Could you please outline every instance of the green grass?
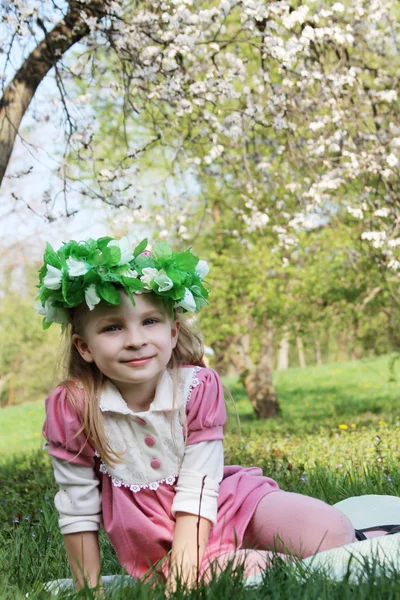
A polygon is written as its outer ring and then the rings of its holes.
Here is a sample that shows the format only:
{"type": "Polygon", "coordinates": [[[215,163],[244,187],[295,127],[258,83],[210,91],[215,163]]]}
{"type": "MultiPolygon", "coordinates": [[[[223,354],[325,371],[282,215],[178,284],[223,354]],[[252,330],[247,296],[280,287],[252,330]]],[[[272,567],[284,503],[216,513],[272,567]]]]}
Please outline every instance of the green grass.
{"type": "MultiPolygon", "coordinates": [[[[348,496],[369,493],[400,495],[400,421],[399,382],[390,380],[390,356],[376,359],[307,369],[293,369],[275,374],[275,383],[281,405],[281,414],[278,419],[264,422],[256,421],[240,384],[228,380],[241,417],[242,433],[239,440],[233,429],[226,438],[226,454],[230,463],[246,466],[258,465],[284,489],[308,494],[333,503],[348,496]]],[[[70,576],[53,505],[55,487],[48,459],[41,446],[40,431],[44,413],[44,402],[38,402],[0,410],[0,564],[0,599],[23,599],[28,591],[30,600],[49,598],[42,585],[46,580],[70,576]]],[[[305,581],[299,581],[288,566],[280,564],[266,572],[264,584],[256,590],[244,589],[239,575],[227,573],[211,585],[192,592],[177,591],[176,598],[222,599],[234,597],[240,600],[265,597],[321,599],[400,598],[400,583],[396,577],[390,578],[372,574],[366,583],[354,587],[348,581],[336,583],[317,575],[305,581]]],[[[154,589],[145,584],[138,584],[132,591],[112,594],[111,598],[165,598],[162,586],[154,589]]],[[[102,573],[119,573],[118,561],[105,535],[101,535],[102,573]]],[[[81,592],[80,597],[91,598],[91,592],[81,592]]],[[[63,597],[78,598],[75,593],[63,597]]]]}
{"type": "Polygon", "coordinates": [[[225,378],[225,382],[231,390],[240,415],[242,431],[246,431],[248,423],[252,430],[264,431],[314,431],[321,427],[331,427],[344,423],[362,426],[376,425],[380,420],[391,421],[400,421],[400,360],[394,363],[394,369],[389,368],[395,356],[383,356],[339,364],[323,365],[319,367],[296,368],[274,373],[274,383],[280,403],[281,413],[279,419],[257,422],[253,411],[240,383],[233,379],[225,378]]]}
{"type": "Polygon", "coordinates": [[[19,405],[6,408],[0,409],[0,429],[1,433],[0,444],[0,456],[15,454],[20,453],[25,453],[31,450],[37,450],[43,442],[41,431],[45,414],[44,401],[31,402],[33,403],[19,405]]]}

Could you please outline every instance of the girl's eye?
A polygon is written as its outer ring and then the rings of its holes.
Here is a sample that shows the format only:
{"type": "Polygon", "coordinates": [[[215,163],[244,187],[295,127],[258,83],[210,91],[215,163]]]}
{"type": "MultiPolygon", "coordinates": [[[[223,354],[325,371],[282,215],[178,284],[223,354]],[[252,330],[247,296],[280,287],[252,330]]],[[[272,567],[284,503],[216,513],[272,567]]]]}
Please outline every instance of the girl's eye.
{"type": "Polygon", "coordinates": [[[159,320],[155,318],[148,318],[144,320],[143,324],[146,325],[151,325],[159,322],[159,320]]]}
{"type": "Polygon", "coordinates": [[[120,326],[118,325],[110,325],[106,327],[105,327],[104,331],[107,332],[112,332],[116,331],[120,329],[120,326]]]}

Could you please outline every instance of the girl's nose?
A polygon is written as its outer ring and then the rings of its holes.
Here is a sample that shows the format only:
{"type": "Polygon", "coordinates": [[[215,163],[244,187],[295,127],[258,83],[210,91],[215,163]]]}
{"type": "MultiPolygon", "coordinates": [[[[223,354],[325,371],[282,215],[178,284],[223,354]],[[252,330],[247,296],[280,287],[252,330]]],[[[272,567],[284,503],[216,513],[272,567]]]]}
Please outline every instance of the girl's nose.
{"type": "Polygon", "coordinates": [[[133,347],[137,348],[141,347],[146,344],[146,340],[145,333],[141,327],[130,327],[126,332],[124,347],[133,347]]]}

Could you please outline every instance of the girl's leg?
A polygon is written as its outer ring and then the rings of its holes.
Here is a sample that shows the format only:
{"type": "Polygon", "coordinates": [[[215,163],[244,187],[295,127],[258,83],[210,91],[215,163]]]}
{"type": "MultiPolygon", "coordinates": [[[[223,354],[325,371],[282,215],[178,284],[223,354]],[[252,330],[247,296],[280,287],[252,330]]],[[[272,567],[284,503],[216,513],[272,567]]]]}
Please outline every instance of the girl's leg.
{"type": "Polygon", "coordinates": [[[302,558],[309,556],[317,552],[341,546],[355,541],[355,535],[354,528],[348,518],[337,509],[317,499],[303,495],[281,491],[277,491],[268,494],[261,499],[247,528],[244,539],[244,546],[248,548],[261,549],[273,548],[277,552],[293,554],[302,558]]]}
{"type": "MultiPolygon", "coordinates": [[[[257,573],[263,572],[267,568],[272,566],[276,560],[277,554],[272,552],[256,550],[244,550],[242,549],[229,552],[220,556],[210,564],[203,566],[202,575],[206,582],[212,581],[212,575],[217,576],[224,572],[229,568],[234,569],[240,566],[243,570],[243,577],[248,577],[257,573]]],[[[285,561],[289,558],[284,555],[278,555],[280,559],[285,561]]]]}

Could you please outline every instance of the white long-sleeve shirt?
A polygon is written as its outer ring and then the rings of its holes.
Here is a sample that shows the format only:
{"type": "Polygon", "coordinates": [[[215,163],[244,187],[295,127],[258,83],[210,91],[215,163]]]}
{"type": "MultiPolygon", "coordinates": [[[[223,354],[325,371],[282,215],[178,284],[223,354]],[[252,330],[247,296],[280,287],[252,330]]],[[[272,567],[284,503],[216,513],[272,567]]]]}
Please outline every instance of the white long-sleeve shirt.
{"type": "MultiPolygon", "coordinates": [[[[115,387],[109,381],[102,393],[100,403],[106,435],[113,448],[118,451],[124,451],[123,462],[111,468],[101,462],[100,471],[111,478],[116,487],[127,487],[136,494],[145,489],[157,490],[160,484],[177,485],[171,511],[173,516],[178,512],[200,515],[215,524],[217,517],[218,488],[223,476],[223,448],[221,439],[214,439],[186,445],[182,429],[182,409],[190,397],[192,389],[197,386],[196,369],[181,369],[183,375],[179,386],[181,403],[172,414],[172,419],[166,419],[167,410],[171,408],[172,379],[168,371],[163,375],[157,387],[154,401],[149,410],[143,413],[133,413],[126,404],[115,387]],[[171,429],[173,434],[171,442],[171,429]]],[[[94,468],[80,464],[73,460],[63,460],[60,453],[51,451],[56,482],[61,486],[54,500],[60,515],[59,524],[63,534],[89,530],[96,530],[100,527],[102,508],[99,481],[94,468]]]]}

